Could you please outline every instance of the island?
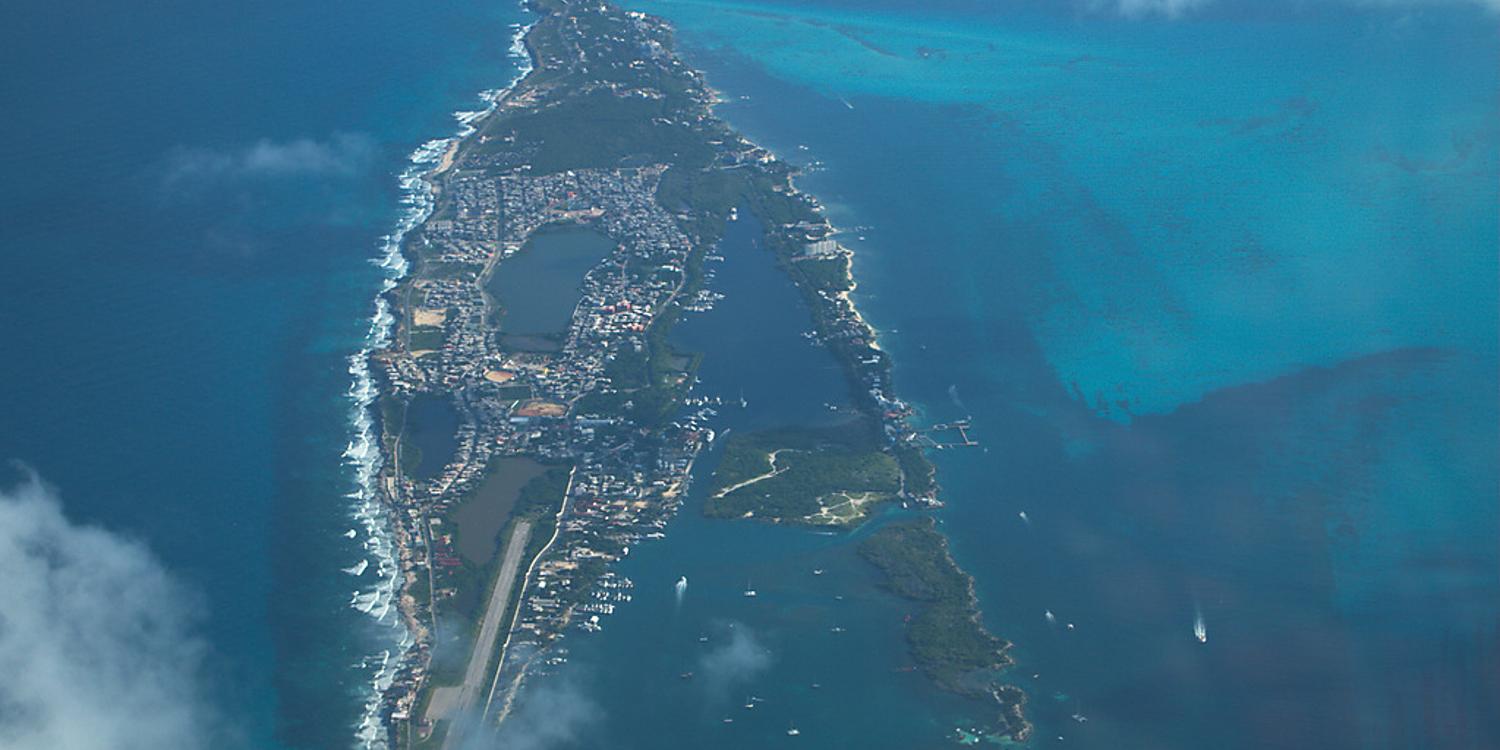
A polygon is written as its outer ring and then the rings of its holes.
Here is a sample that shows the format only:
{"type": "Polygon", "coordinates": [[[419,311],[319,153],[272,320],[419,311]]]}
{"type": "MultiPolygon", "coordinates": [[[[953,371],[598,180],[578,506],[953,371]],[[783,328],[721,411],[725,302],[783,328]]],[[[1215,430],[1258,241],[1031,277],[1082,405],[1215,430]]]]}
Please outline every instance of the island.
{"type": "MultiPolygon", "coordinates": [[[[728,438],[706,509],[709,515],[847,528],[862,524],[884,503],[900,502],[917,514],[940,505],[928,433],[911,427],[912,409],[892,393],[889,359],[852,300],[851,256],[814,198],[795,189],[793,168],[715,116],[716,92],[673,51],[671,27],[660,19],[599,2],[530,0],[538,19],[517,34],[532,64],[523,78],[492,96],[490,109],[420,178],[431,209],[398,238],[408,272],[381,298],[393,318],[389,340],[368,358],[378,386],[380,476],[398,566],[395,601],[410,638],[379,704],[388,745],[405,748],[451,748],[504,720],[528,670],[547,661],[566,632],[590,630],[631,598],[632,583],[612,566],[633,546],[661,536],[680,505],[698,456],[714,441],[710,408],[690,395],[697,379],[698,356],[673,350],[667,335],[683,316],[712,305],[704,264],[737,211],[752,211],[765,229],[764,242],[809,305],[815,336],[841,365],[860,416],[844,425],[763,431],[728,438]]],[[[1006,645],[983,629],[968,580],[933,527],[892,523],[877,531],[860,551],[885,573],[892,591],[924,604],[908,633],[914,658],[942,688],[994,702],[996,735],[1025,740],[1020,691],[997,683],[1006,645]]]]}
{"type": "Polygon", "coordinates": [[[991,701],[999,708],[999,735],[1024,742],[1031,729],[1024,716],[1025,694],[1017,687],[997,683],[998,674],[1013,663],[1007,653],[1011,644],[989,633],[982,624],[971,577],[959,569],[948,550],[946,538],[936,529],[933,519],[927,518],[887,523],[859,544],[859,553],[882,571],[885,587],[900,596],[923,605],[907,625],[907,639],[918,666],[941,687],[957,693],[991,701]]]}
{"type": "Polygon", "coordinates": [[[748,518],[820,526],[853,527],[865,520],[877,505],[902,496],[902,471],[897,461],[879,440],[879,435],[865,420],[827,428],[792,428],[760,431],[728,438],[704,511],[714,517],[748,518]]]}

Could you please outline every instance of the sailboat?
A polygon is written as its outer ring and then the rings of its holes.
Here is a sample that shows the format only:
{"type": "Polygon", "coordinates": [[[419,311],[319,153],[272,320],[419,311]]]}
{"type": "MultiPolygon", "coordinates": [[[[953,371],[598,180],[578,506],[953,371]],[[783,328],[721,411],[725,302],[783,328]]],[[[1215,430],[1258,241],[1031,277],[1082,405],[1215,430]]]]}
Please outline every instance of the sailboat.
{"type": "Polygon", "coordinates": [[[1081,702],[1075,702],[1075,712],[1070,716],[1076,723],[1085,723],[1088,721],[1088,717],[1083,714],[1081,710],[1081,702]]]}
{"type": "Polygon", "coordinates": [[[1193,628],[1194,635],[1200,643],[1207,643],[1206,625],[1200,608],[1195,607],[1195,616],[1193,628]]]}
{"type": "Polygon", "coordinates": [[[793,725],[789,727],[786,733],[789,736],[800,736],[800,731],[793,725]]]}

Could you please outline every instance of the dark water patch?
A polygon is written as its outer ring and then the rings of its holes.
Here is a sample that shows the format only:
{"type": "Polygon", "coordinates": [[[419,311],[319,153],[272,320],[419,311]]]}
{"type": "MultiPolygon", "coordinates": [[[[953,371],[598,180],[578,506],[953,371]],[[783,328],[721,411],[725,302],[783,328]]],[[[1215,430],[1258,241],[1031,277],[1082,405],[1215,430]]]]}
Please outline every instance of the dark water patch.
{"type": "Polygon", "coordinates": [[[458,530],[456,548],[469,561],[481,566],[487,565],[497,550],[499,542],[497,536],[512,512],[523,487],[534,478],[545,473],[546,467],[528,458],[508,458],[497,459],[489,468],[489,475],[476,491],[462,502],[451,517],[458,530]]]}
{"type": "MultiPolygon", "coordinates": [[[[874,568],[855,554],[854,545],[870,531],[832,532],[704,517],[704,502],[723,453],[723,441],[698,459],[684,508],[668,527],[666,538],[638,545],[618,568],[635,582],[632,601],[602,619],[602,633],[568,635],[569,662],[557,675],[541,678],[522,692],[515,727],[539,719],[559,693],[576,705],[593,704],[597,720],[551,747],[682,748],[765,748],[784,741],[822,748],[927,747],[951,732],[946,720],[983,720],[971,703],[936,689],[911,660],[903,632],[913,606],[880,590],[874,568]],[[684,575],[689,584],[679,599],[673,584],[684,575]],[[801,731],[798,739],[785,736],[791,725],[801,731]]],[[[826,424],[848,419],[848,383],[830,353],[798,335],[810,327],[810,314],[799,294],[759,242],[763,225],[743,211],[721,240],[708,288],[726,295],[709,312],[688,315],[672,334],[674,348],[703,354],[695,395],[726,398],[711,426],[724,434],[788,425],[826,424]]]]}
{"type": "MultiPolygon", "coordinates": [[[[1308,327],[1286,335],[1319,351],[1279,370],[1223,379],[1200,400],[1158,416],[1099,419],[1097,391],[1051,362],[1050,347],[1089,338],[1050,335],[1035,324],[1050,305],[1103,299],[1162,270],[1129,263],[1150,245],[1127,246],[1108,224],[1067,215],[1110,192],[1065,192],[1070,202],[1036,192],[1089,185],[1090,165],[1052,159],[1059,132],[1035,133],[947,108],[892,97],[852,97],[851,107],[795,81],[777,80],[737,51],[739,36],[682,28],[681,39],[713,42],[694,51],[728,99],[724,113],[759,143],[796,158],[800,142],[830,169],[799,178],[843,226],[869,225],[870,244],[856,243],[859,299],[895,360],[898,390],[937,422],[972,414],[981,448],[935,454],[950,505],[942,515],[958,562],[975,575],[990,629],[1016,643],[1017,670],[1040,728],[1037,745],[1151,748],[1298,746],[1335,748],[1472,747],[1496,745],[1495,614],[1497,597],[1496,372],[1493,354],[1493,283],[1475,295],[1424,282],[1448,299],[1476,299],[1471,326],[1489,333],[1485,349],[1468,352],[1439,335],[1394,336],[1352,352],[1416,345],[1459,350],[1439,356],[1418,348],[1354,359],[1325,331],[1325,309],[1278,298],[1279,310],[1308,327]],[[1063,271],[1052,233],[1069,225],[1089,244],[1112,238],[1121,254],[1063,271]],[[1206,616],[1207,644],[1193,635],[1195,600],[1206,616]]],[[[1228,335],[1182,355],[1193,368],[1237,367],[1254,359],[1254,347],[1228,335]]],[[[1193,279],[1138,298],[1213,299],[1221,290],[1193,279]]],[[[1141,207],[1177,211],[1170,187],[1130,172],[1148,191],[1141,207]]],[[[1493,248],[1492,200],[1481,225],[1455,239],[1454,247],[1493,248]]],[[[1431,319],[1425,304],[1369,311],[1395,326],[1431,319]]],[[[1402,217],[1438,201],[1390,199],[1379,211],[1402,217]]],[[[1430,110],[1414,107],[1380,111],[1382,121],[1426,121],[1430,110]]],[[[1350,114],[1321,103],[1315,115],[1342,129],[1350,114]]],[[[1369,215],[1348,215],[1351,228],[1371,224],[1369,215]]],[[[1104,131],[1078,124],[1085,139],[1104,131]]],[[[1121,220],[1149,214],[1120,210],[1121,220]]],[[[1243,310],[1217,311],[1229,321],[1243,310]]]]}
{"type": "Polygon", "coordinates": [[[408,475],[417,480],[432,479],[449,463],[457,448],[456,433],[459,427],[460,419],[450,397],[444,394],[418,394],[411,401],[406,410],[402,434],[402,452],[414,450],[418,455],[413,459],[403,454],[402,461],[403,467],[408,467],[408,475]]]}
{"type": "Polygon", "coordinates": [[[561,350],[561,343],[556,337],[529,335],[501,335],[501,346],[505,351],[520,352],[554,353],[561,350]]]}
{"type": "Polygon", "coordinates": [[[614,242],[590,227],[577,225],[557,225],[543,228],[534,233],[517,254],[499,263],[486,285],[486,290],[498,303],[501,309],[500,326],[507,334],[537,335],[566,331],[578,301],[584,276],[615,248],[614,242]]]}
{"type": "Polygon", "coordinates": [[[698,373],[702,386],[694,395],[719,395],[730,402],[723,411],[746,414],[746,428],[793,425],[826,424],[849,418],[848,384],[834,356],[800,334],[811,329],[811,312],[795,286],[776,264],[774,255],[760,244],[764,225],[747,211],[737,221],[729,223],[716,251],[723,260],[708,263],[708,288],[725,296],[708,313],[687,316],[673,331],[672,342],[675,349],[704,354],[698,373]],[[736,402],[743,396],[749,408],[741,411],[736,402]]]}

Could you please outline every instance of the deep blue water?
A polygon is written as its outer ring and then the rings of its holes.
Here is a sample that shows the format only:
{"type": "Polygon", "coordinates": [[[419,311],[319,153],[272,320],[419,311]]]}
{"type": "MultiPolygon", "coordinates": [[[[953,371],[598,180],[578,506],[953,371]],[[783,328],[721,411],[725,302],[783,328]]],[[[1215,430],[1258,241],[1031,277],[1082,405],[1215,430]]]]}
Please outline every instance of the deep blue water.
{"type": "Polygon", "coordinates": [[[359,348],[382,273],[369,263],[399,212],[396,176],[417,144],[454,133],[453,110],[477,108],[476,92],[504,84],[514,73],[507,23],[522,19],[512,3],[417,3],[92,4],[19,2],[0,11],[0,94],[8,105],[0,129],[0,257],[0,317],[9,335],[0,375],[0,459],[25,461],[56,487],[70,516],[144,541],[202,601],[211,701],[246,747],[349,747],[368,673],[359,663],[392,633],[347,606],[353,590],[367,584],[340,571],[362,559],[361,538],[348,540],[351,476],[340,457],[349,437],[348,356],[359,348]]]}
{"type": "MultiPolygon", "coordinates": [[[[920,15],[891,2],[821,2],[796,5],[640,2],[680,24],[682,43],[731,101],[722,112],[762,144],[828,168],[804,178],[859,249],[860,300],[896,359],[898,389],[935,420],[972,413],[983,450],[937,456],[950,507],[942,515],[960,563],[976,575],[988,624],[1016,644],[1016,680],[1030,691],[1041,745],[1100,747],[1482,747],[1500,744],[1500,606],[1496,344],[1500,55],[1495,18],[1462,4],[1214,3],[1178,19],[1116,17],[1089,3],[927,3],[920,15]],[[1194,606],[1205,612],[1209,643],[1191,638],[1194,606]],[[1077,630],[1048,627],[1045,609],[1077,630]]],[[[360,709],[361,661],[389,632],[347,607],[362,539],[350,541],[346,357],[358,348],[381,273],[367,263],[398,214],[395,175],[416,143],[453,132],[449,113],[512,76],[505,25],[521,15],[508,3],[213,6],[166,3],[124,8],[13,2],[0,25],[1,123],[0,317],[11,337],[0,367],[0,458],[26,460],[57,487],[71,516],[143,539],[204,601],[212,696],[250,747],[347,747],[360,709]]],[[[626,567],[639,592],[596,639],[579,639],[562,689],[583,736],[618,747],[766,745],[794,721],[818,747],[924,746],[968,710],[901,669],[900,603],[877,592],[846,537],[700,519],[692,499],[666,541],[638,549],[626,567]],[[722,689],[676,678],[725,645],[722,689]],[[768,700],[752,720],[719,721],[749,691],[768,700]],[[670,595],[677,575],[693,581],[680,609],[670,595]],[[762,592],[753,604],[737,594],[748,581],[762,592]]],[[[722,307],[683,326],[682,339],[705,350],[704,392],[749,398],[752,410],[724,418],[741,429],[817,412],[843,399],[838,373],[802,340],[794,302],[763,306],[757,328],[731,313],[772,281],[742,257],[724,263],[722,307]]]]}
{"type": "MultiPolygon", "coordinates": [[[[1470,748],[1500,744],[1493,707],[1500,698],[1500,450],[1496,326],[1500,188],[1500,49],[1495,15],[1464,4],[1212,3],[1177,18],[1117,16],[1106,4],[909,4],[889,2],[733,3],[658,1],[632,4],[675,21],[690,58],[726,96],[722,113],[760,143],[815,169],[799,183],[824,200],[858,252],[859,298],[895,358],[898,390],[936,421],[972,413],[983,449],[936,456],[950,506],[941,516],[960,563],[976,575],[988,625],[1017,644],[1014,679],[1031,693],[1038,746],[1130,747],[1470,748]],[[1194,610],[1203,611],[1209,642],[1193,639],[1194,610]]],[[[737,531],[696,518],[692,499],[667,540],[632,554],[639,601],[575,647],[572,667],[534,701],[581,696],[595,705],[578,723],[622,746],[778,743],[784,723],[795,720],[824,746],[920,746],[941,739],[964,711],[899,674],[899,604],[870,591],[845,540],[759,526],[737,531]],[[701,663],[692,634],[714,620],[738,622],[770,656],[727,699],[673,682],[672,673],[701,663]],[[746,691],[774,691],[754,724],[712,725],[746,691]],[[820,640],[831,618],[862,622],[858,656],[820,640]],[[830,672],[861,675],[833,696],[806,694],[802,682],[830,672]],[[773,600],[748,606],[733,593],[749,575],[773,600]],[[804,577],[811,560],[850,575],[827,582],[804,577]],[[679,614],[669,592],[677,574],[694,581],[679,614]],[[853,616],[826,599],[835,590],[854,603],[853,616]]],[[[706,336],[705,389],[734,389],[744,361],[706,336]]],[[[819,400],[817,388],[786,378],[787,398],[819,400]]]]}

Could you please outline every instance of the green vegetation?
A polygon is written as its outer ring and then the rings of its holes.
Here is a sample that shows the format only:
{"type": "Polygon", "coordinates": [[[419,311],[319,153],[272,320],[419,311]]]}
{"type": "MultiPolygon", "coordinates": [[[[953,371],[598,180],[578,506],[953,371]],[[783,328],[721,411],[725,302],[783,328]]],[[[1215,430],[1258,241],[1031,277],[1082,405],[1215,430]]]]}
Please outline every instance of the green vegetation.
{"type": "Polygon", "coordinates": [[[881,450],[868,421],[859,421],[834,428],[792,428],[736,435],[727,442],[704,513],[716,517],[751,517],[816,525],[854,525],[863,520],[875,505],[894,498],[901,488],[900,470],[895,458],[881,450]]]}
{"type": "Polygon", "coordinates": [[[904,481],[904,489],[909,496],[918,497],[928,496],[936,493],[938,487],[936,482],[935,467],[918,446],[911,443],[899,443],[891,449],[901,468],[904,481]]]}
{"type": "Polygon", "coordinates": [[[423,328],[414,328],[410,331],[408,347],[413,351],[436,350],[441,348],[443,344],[443,331],[439,328],[421,327],[423,328]]]}
{"type": "MultiPolygon", "coordinates": [[[[672,119],[680,113],[664,100],[645,97],[619,97],[608,91],[600,90],[562,100],[556,105],[507,119],[503,126],[518,142],[537,145],[529,161],[536,173],[545,174],[571,169],[635,166],[657,163],[688,163],[707,164],[713,155],[712,150],[689,124],[672,119]]],[[[475,150],[482,154],[486,148],[481,146],[475,150]]]]}
{"type": "Polygon", "coordinates": [[[796,261],[796,265],[805,281],[818,289],[834,292],[848,291],[852,286],[849,261],[847,254],[827,259],[808,259],[796,261]]]}
{"type": "Polygon", "coordinates": [[[1005,653],[1010,644],[989,633],[981,624],[969,577],[960,570],[949,555],[946,539],[937,531],[931,518],[891,523],[879,529],[859,545],[859,553],[884,573],[883,586],[896,594],[924,605],[908,624],[907,637],[911,652],[919,667],[944,688],[964,693],[986,690],[994,674],[1011,663],[1005,653]]]}

